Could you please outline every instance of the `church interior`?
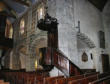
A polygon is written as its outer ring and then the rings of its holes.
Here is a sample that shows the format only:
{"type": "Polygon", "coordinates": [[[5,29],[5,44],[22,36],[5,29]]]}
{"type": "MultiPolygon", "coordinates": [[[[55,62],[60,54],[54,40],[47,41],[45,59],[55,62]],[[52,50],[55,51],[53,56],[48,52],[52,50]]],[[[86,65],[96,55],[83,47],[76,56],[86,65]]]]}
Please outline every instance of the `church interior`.
{"type": "Polygon", "coordinates": [[[110,0],[0,0],[0,84],[110,84],[110,46],[110,0]]]}

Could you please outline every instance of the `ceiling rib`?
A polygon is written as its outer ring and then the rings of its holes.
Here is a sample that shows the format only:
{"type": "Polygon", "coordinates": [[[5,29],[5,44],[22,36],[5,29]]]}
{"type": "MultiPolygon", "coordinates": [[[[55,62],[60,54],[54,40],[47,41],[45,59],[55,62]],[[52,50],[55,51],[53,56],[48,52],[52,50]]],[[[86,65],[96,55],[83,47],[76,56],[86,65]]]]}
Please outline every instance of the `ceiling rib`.
{"type": "Polygon", "coordinates": [[[30,5],[31,4],[27,3],[27,0],[23,1],[24,0],[12,0],[14,1],[21,4],[29,7],[30,5]]]}

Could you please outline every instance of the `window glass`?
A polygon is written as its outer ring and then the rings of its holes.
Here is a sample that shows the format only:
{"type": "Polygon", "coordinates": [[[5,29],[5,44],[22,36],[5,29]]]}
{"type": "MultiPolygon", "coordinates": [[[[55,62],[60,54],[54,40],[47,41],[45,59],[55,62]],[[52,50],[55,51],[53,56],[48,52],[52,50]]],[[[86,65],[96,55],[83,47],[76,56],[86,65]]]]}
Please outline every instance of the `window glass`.
{"type": "Polygon", "coordinates": [[[45,18],[44,17],[44,7],[42,6],[38,8],[37,12],[38,16],[38,20],[45,18]]]}
{"type": "Polygon", "coordinates": [[[13,30],[12,25],[9,32],[11,32],[9,34],[9,38],[12,38],[13,36],[13,30]]]}
{"type": "Polygon", "coordinates": [[[20,33],[23,34],[24,32],[25,23],[24,19],[21,19],[20,24],[20,33]]]}

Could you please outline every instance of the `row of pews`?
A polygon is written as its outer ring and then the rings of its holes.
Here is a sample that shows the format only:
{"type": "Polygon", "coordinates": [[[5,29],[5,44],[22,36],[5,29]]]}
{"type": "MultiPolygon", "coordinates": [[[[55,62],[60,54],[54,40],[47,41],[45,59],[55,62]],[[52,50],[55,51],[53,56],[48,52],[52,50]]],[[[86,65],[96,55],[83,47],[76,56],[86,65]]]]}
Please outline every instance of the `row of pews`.
{"type": "Polygon", "coordinates": [[[44,78],[44,83],[42,84],[110,84],[110,73],[106,73],[100,74],[96,72],[97,73],[89,73],[81,75],[73,76],[66,78],[62,76],[54,77],[50,77],[44,78]]]}
{"type": "Polygon", "coordinates": [[[0,72],[0,78],[3,79],[1,78],[5,79],[6,82],[10,82],[10,84],[110,84],[110,74],[109,72],[101,74],[100,74],[96,72],[92,73],[88,73],[81,75],[74,76],[68,77],[63,76],[49,77],[50,76],[46,73],[48,72],[37,73],[39,72],[2,72],[4,71],[0,72]]]}
{"type": "Polygon", "coordinates": [[[48,71],[44,71],[40,70],[42,71],[32,72],[18,71],[0,71],[0,79],[4,79],[4,81],[9,82],[11,83],[9,84],[43,84],[43,78],[50,76],[49,75],[48,71]]]}

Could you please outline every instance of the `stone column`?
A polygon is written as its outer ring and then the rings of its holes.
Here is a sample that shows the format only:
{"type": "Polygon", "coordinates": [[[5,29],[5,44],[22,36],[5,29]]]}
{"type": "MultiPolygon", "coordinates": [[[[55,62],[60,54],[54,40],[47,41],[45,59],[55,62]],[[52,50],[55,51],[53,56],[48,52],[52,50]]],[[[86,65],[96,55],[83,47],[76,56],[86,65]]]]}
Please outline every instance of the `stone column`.
{"type": "Polygon", "coordinates": [[[34,71],[34,66],[33,68],[34,63],[33,65],[33,59],[34,59],[32,55],[31,57],[31,53],[33,52],[30,52],[30,48],[31,44],[30,46],[31,40],[30,35],[31,35],[32,21],[32,8],[31,6],[28,12],[28,18],[27,31],[27,51],[26,64],[26,71],[34,71]]]}
{"type": "Polygon", "coordinates": [[[13,58],[12,63],[12,69],[15,70],[19,70],[20,68],[20,62],[19,53],[17,49],[15,49],[13,55],[12,60],[13,58]]]}
{"type": "Polygon", "coordinates": [[[13,46],[14,46],[13,50],[12,59],[12,69],[15,70],[19,70],[20,68],[20,64],[19,53],[17,47],[19,43],[19,32],[18,34],[19,28],[19,20],[20,19],[16,20],[13,26],[14,30],[14,42],[13,46]],[[17,37],[18,37],[18,38],[17,39],[17,37]]]}

